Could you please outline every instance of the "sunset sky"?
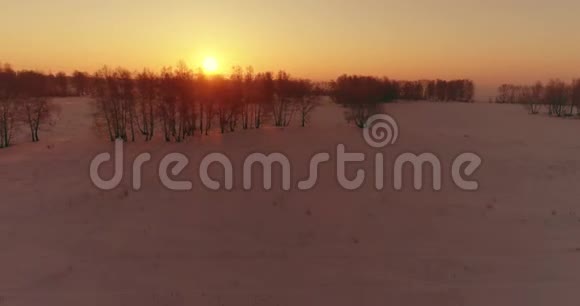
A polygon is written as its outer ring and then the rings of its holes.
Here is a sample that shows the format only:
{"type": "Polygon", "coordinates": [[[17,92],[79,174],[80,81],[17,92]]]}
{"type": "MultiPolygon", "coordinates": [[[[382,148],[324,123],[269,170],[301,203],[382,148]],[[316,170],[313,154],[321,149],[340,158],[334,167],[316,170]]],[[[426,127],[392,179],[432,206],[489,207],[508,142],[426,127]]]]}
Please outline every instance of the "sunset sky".
{"type": "Polygon", "coordinates": [[[194,66],[200,66],[207,56],[215,57],[224,73],[231,65],[254,66],[255,70],[272,70],[285,69],[294,75],[319,80],[331,79],[343,73],[378,75],[401,79],[444,78],[473,78],[478,86],[478,96],[482,99],[494,93],[494,87],[503,82],[530,82],[558,77],[566,80],[580,76],[580,1],[497,0],[479,1],[446,0],[418,1],[389,0],[375,1],[314,1],[296,0],[292,1],[256,0],[236,1],[66,0],[0,0],[0,62],[10,62],[15,68],[70,72],[75,69],[93,71],[104,64],[137,69],[144,67],[157,68],[183,60],[194,66]]]}

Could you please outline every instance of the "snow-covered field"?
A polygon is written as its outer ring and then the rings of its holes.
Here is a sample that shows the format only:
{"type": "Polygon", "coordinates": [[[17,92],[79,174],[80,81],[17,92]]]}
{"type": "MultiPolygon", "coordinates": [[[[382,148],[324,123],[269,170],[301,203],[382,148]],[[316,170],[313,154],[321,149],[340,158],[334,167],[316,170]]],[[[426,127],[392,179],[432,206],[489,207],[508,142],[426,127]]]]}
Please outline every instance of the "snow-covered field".
{"type": "MultiPolygon", "coordinates": [[[[143,190],[133,192],[129,175],[114,191],[100,191],[89,180],[89,162],[98,153],[112,150],[113,145],[94,133],[92,109],[88,99],[60,99],[61,113],[56,125],[40,133],[41,143],[26,143],[26,134],[13,147],[0,151],[0,305],[144,305],[552,305],[577,305],[580,295],[580,121],[528,115],[520,106],[487,104],[399,103],[386,105],[386,111],[398,120],[401,131],[397,144],[386,150],[387,161],[400,152],[435,152],[445,164],[464,151],[480,153],[484,161],[476,175],[481,189],[472,193],[457,189],[446,178],[442,191],[413,191],[409,180],[404,191],[376,191],[371,180],[358,191],[344,191],[336,181],[332,164],[323,164],[318,185],[312,190],[286,192],[279,189],[243,191],[237,176],[234,191],[209,191],[200,185],[196,163],[208,152],[225,152],[239,170],[244,156],[252,152],[284,152],[292,161],[297,178],[306,177],[310,155],[321,151],[334,152],[337,144],[344,143],[349,151],[374,152],[363,142],[361,131],[345,123],[341,109],[328,103],[316,111],[310,127],[269,128],[193,138],[182,144],[166,144],[159,140],[125,145],[127,156],[150,151],[154,160],[144,166],[143,190]],[[169,151],[187,154],[192,161],[181,177],[194,180],[193,191],[177,192],[163,188],[157,176],[157,162],[169,151]]],[[[372,163],[361,164],[371,172],[372,163]]]]}

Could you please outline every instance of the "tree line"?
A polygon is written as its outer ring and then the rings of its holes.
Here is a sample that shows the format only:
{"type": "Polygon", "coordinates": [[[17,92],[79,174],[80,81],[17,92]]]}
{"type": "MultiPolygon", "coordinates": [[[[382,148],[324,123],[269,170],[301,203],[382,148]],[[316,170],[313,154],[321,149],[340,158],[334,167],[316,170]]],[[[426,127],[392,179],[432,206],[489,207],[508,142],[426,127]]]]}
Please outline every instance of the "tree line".
{"type": "Polygon", "coordinates": [[[217,128],[222,133],[234,132],[238,130],[259,129],[267,122],[272,122],[275,127],[287,127],[298,117],[301,126],[306,126],[314,109],[318,105],[321,91],[311,80],[294,78],[284,71],[274,74],[270,72],[255,73],[251,67],[243,69],[236,66],[228,77],[219,75],[209,76],[201,72],[195,72],[182,63],[175,68],[163,68],[158,74],[148,70],[134,73],[122,68],[112,69],[105,67],[96,72],[92,79],[92,94],[97,102],[99,118],[103,123],[111,140],[120,138],[126,141],[135,141],[138,136],[149,142],[158,131],[166,142],[180,142],[196,134],[205,135],[213,128],[217,128]]]}
{"type": "Polygon", "coordinates": [[[561,117],[580,115],[580,79],[574,79],[570,84],[558,79],[553,79],[547,83],[537,82],[532,85],[523,85],[503,84],[498,89],[498,94],[494,102],[499,103],[524,104],[531,114],[538,114],[542,108],[546,109],[549,115],[561,117]]]}
{"type": "Polygon", "coordinates": [[[335,102],[345,107],[347,110],[346,116],[348,121],[354,122],[357,127],[364,128],[369,117],[380,111],[380,104],[390,102],[396,100],[419,100],[440,101],[473,102],[473,98],[475,93],[475,85],[473,81],[467,79],[446,81],[442,80],[404,81],[391,80],[387,78],[381,78],[370,76],[348,75],[344,75],[331,82],[328,94],[332,97],[335,102]]]}
{"type": "Polygon", "coordinates": [[[206,135],[214,128],[221,133],[230,133],[238,130],[259,129],[268,124],[278,127],[287,127],[294,122],[303,127],[310,123],[312,113],[323,97],[329,97],[335,102],[345,107],[347,119],[362,128],[370,116],[378,112],[382,103],[400,100],[457,101],[472,102],[475,88],[472,80],[440,80],[400,81],[370,76],[344,75],[329,83],[316,83],[308,79],[296,78],[284,71],[274,72],[254,72],[252,67],[244,68],[234,67],[229,75],[207,75],[200,71],[194,71],[181,62],[176,68],[168,67],[156,72],[146,69],[136,72],[121,68],[112,69],[106,66],[92,74],[76,71],[69,76],[64,73],[48,74],[28,70],[16,71],[8,65],[0,67],[0,147],[8,147],[19,127],[27,126],[33,142],[39,141],[39,130],[41,126],[49,123],[56,108],[50,99],[54,97],[77,96],[89,96],[95,101],[97,126],[102,127],[110,140],[121,139],[128,141],[144,140],[149,141],[158,134],[167,142],[180,142],[196,134],[206,135]]]}
{"type": "MultiPolygon", "coordinates": [[[[284,71],[255,73],[251,67],[244,69],[235,66],[229,76],[208,76],[200,72],[194,72],[183,63],[174,68],[165,68],[158,74],[145,69],[139,73],[133,73],[123,68],[111,69],[104,67],[92,77],[92,93],[98,102],[99,113],[111,140],[118,138],[134,141],[140,133],[146,141],[151,140],[158,127],[166,141],[181,141],[197,133],[206,135],[216,124],[221,133],[233,132],[239,129],[260,129],[265,121],[277,127],[288,127],[296,115],[301,126],[306,126],[314,109],[318,106],[323,96],[330,96],[337,103],[347,107],[347,119],[362,128],[368,117],[377,112],[379,104],[399,99],[404,100],[460,101],[472,102],[475,88],[472,80],[441,80],[409,82],[369,76],[342,76],[328,84],[317,84],[307,79],[294,78],[284,71]]],[[[76,77],[78,84],[83,84],[81,77],[76,77]]],[[[83,88],[76,84],[74,88],[83,88]]]]}

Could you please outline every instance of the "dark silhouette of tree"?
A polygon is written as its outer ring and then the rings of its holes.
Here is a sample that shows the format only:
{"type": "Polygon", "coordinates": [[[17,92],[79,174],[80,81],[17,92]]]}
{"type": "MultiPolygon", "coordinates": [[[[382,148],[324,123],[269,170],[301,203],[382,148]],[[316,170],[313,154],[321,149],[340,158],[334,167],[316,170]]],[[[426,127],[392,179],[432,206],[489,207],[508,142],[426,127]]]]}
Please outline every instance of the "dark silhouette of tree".
{"type": "Polygon", "coordinates": [[[219,125],[221,133],[224,134],[229,123],[230,115],[230,103],[232,103],[230,95],[231,95],[230,90],[231,90],[230,85],[222,76],[216,77],[212,80],[212,86],[214,90],[214,98],[219,125]]]}
{"type": "Polygon", "coordinates": [[[159,116],[163,129],[164,140],[169,143],[173,137],[177,136],[177,124],[178,120],[177,115],[177,100],[176,93],[178,90],[173,70],[172,68],[163,68],[161,73],[160,84],[160,101],[159,116]]]}
{"type": "Polygon", "coordinates": [[[19,101],[20,99],[22,113],[20,118],[29,126],[32,142],[38,142],[39,140],[38,132],[41,125],[45,123],[50,117],[54,109],[54,105],[50,101],[48,94],[48,84],[46,76],[40,73],[32,71],[20,71],[17,76],[17,80],[19,89],[19,101]]]}
{"type": "Polygon", "coordinates": [[[522,86],[518,86],[511,84],[502,84],[498,89],[498,95],[496,98],[496,103],[506,103],[511,104],[518,103],[519,99],[520,95],[521,97],[522,86]]]}
{"type": "Polygon", "coordinates": [[[506,84],[502,84],[502,85],[498,87],[498,94],[496,97],[495,102],[501,104],[508,103],[509,99],[509,86],[511,85],[506,84]]]}
{"type": "Polygon", "coordinates": [[[0,148],[11,146],[13,137],[18,130],[20,124],[26,125],[29,129],[32,141],[35,142],[39,141],[39,133],[40,127],[47,123],[56,109],[55,105],[51,101],[50,96],[49,77],[41,73],[33,71],[15,71],[8,65],[0,67],[0,148]]]}
{"type": "Polygon", "coordinates": [[[369,117],[377,113],[379,103],[388,101],[384,100],[385,93],[383,92],[384,88],[384,83],[378,78],[367,76],[356,76],[343,75],[332,83],[332,97],[335,102],[346,107],[347,111],[346,117],[349,122],[354,121],[355,125],[360,128],[364,128],[369,117]]]}
{"type": "Polygon", "coordinates": [[[136,76],[136,82],[138,99],[136,112],[137,116],[136,123],[141,133],[145,138],[145,141],[149,141],[153,138],[155,131],[156,112],[159,106],[158,100],[159,86],[159,78],[153,73],[148,70],[145,70],[136,76]]]}
{"type": "Polygon", "coordinates": [[[110,140],[121,139],[127,141],[130,134],[133,141],[135,137],[134,121],[136,120],[135,111],[135,101],[134,82],[129,71],[119,68],[113,71],[105,67],[96,72],[94,78],[94,90],[93,94],[97,102],[100,117],[106,125],[110,140]]]}
{"type": "Polygon", "coordinates": [[[181,61],[175,71],[175,79],[177,91],[176,93],[177,107],[177,120],[176,135],[173,136],[178,143],[187,137],[193,135],[196,128],[196,124],[197,118],[195,110],[195,89],[193,80],[194,80],[193,72],[181,61]]]}
{"type": "Polygon", "coordinates": [[[209,130],[211,129],[211,125],[214,115],[213,110],[212,97],[211,83],[201,70],[196,76],[194,80],[194,85],[196,89],[195,93],[196,105],[197,106],[196,111],[198,115],[197,121],[199,122],[198,125],[201,134],[207,135],[209,130]]]}
{"type": "MultiPolygon", "coordinates": [[[[399,92],[400,90],[399,83],[396,81],[389,80],[388,78],[383,78],[382,81],[382,87],[381,91],[382,95],[382,100],[385,101],[392,101],[399,98],[399,92]]],[[[324,92],[321,92],[320,95],[324,95],[324,92]]],[[[322,88],[318,88],[319,91],[322,88]]]]}
{"type": "Polygon", "coordinates": [[[227,97],[229,108],[228,116],[227,120],[229,127],[229,132],[234,132],[237,126],[238,126],[238,122],[243,110],[245,102],[244,95],[244,75],[241,67],[233,67],[233,71],[229,79],[227,89],[227,97]]]}
{"type": "Polygon", "coordinates": [[[560,117],[565,115],[565,107],[568,99],[568,95],[567,93],[568,89],[565,83],[560,80],[556,79],[549,82],[545,89],[545,99],[549,106],[549,115],[555,115],[560,117]]]}
{"type": "Polygon", "coordinates": [[[17,73],[8,65],[0,67],[0,148],[11,146],[11,142],[14,132],[19,107],[16,102],[17,94],[17,73]]]}
{"type": "Polygon", "coordinates": [[[446,101],[448,100],[447,95],[447,81],[441,80],[437,80],[435,85],[436,87],[436,100],[441,101],[446,101]]]}
{"type": "Polygon", "coordinates": [[[254,103],[256,102],[253,93],[255,78],[253,68],[251,66],[247,68],[243,78],[242,94],[241,113],[241,119],[242,129],[246,130],[253,126],[253,122],[252,118],[254,103]]]}
{"type": "Polygon", "coordinates": [[[537,83],[529,87],[524,91],[527,97],[523,101],[527,106],[530,114],[538,114],[540,108],[543,103],[544,91],[544,87],[541,82],[537,82],[537,83]]]}
{"type": "Polygon", "coordinates": [[[434,101],[445,101],[468,102],[472,102],[475,94],[475,83],[471,80],[464,79],[460,80],[452,80],[448,81],[440,80],[430,80],[422,82],[424,90],[424,95],[422,99],[434,101]]]}
{"type": "Polygon", "coordinates": [[[131,136],[131,141],[135,142],[135,123],[137,119],[136,114],[136,100],[135,83],[130,71],[118,67],[116,74],[117,74],[118,90],[118,99],[120,100],[121,108],[120,119],[121,125],[125,130],[125,140],[127,140],[129,132],[131,136]]]}
{"type": "Polygon", "coordinates": [[[460,99],[461,102],[473,102],[475,95],[475,83],[471,80],[463,80],[463,94],[461,98],[460,99]]]}
{"type": "Polygon", "coordinates": [[[89,82],[90,81],[89,76],[87,73],[79,71],[74,71],[71,81],[72,82],[72,86],[74,89],[77,96],[84,96],[88,94],[90,85],[89,82]]]}
{"type": "Polygon", "coordinates": [[[252,98],[254,102],[253,113],[254,127],[258,129],[261,128],[264,121],[264,116],[275,95],[275,86],[273,77],[273,73],[267,72],[265,73],[258,73],[253,84],[252,89],[252,98]]]}
{"type": "Polygon", "coordinates": [[[310,116],[313,110],[319,105],[319,101],[321,94],[321,90],[315,87],[310,80],[296,80],[295,83],[295,94],[296,103],[300,116],[301,126],[304,127],[310,122],[310,116]]]}
{"type": "Polygon", "coordinates": [[[284,71],[279,71],[275,80],[275,94],[271,104],[275,127],[285,127],[289,125],[292,119],[296,109],[292,99],[294,94],[293,89],[293,81],[288,73],[284,71]]]}
{"type": "Polygon", "coordinates": [[[572,81],[570,92],[571,98],[571,105],[576,108],[577,115],[578,114],[580,114],[580,79],[576,79],[572,81]]]}
{"type": "Polygon", "coordinates": [[[422,100],[425,98],[423,84],[419,81],[399,81],[399,93],[398,98],[405,100],[422,100]]]}
{"type": "Polygon", "coordinates": [[[54,85],[55,95],[61,97],[68,96],[68,80],[67,75],[63,72],[58,72],[55,76],[55,81],[54,85]]]}

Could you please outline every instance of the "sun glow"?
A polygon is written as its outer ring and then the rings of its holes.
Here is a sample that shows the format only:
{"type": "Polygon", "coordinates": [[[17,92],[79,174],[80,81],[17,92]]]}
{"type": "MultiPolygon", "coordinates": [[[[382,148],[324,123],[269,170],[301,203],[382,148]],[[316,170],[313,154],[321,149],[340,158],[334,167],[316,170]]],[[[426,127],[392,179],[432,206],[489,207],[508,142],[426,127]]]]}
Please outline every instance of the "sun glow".
{"type": "Polygon", "coordinates": [[[202,67],[205,73],[212,74],[216,73],[219,67],[219,65],[217,61],[214,57],[207,57],[203,60],[202,65],[202,67]]]}

